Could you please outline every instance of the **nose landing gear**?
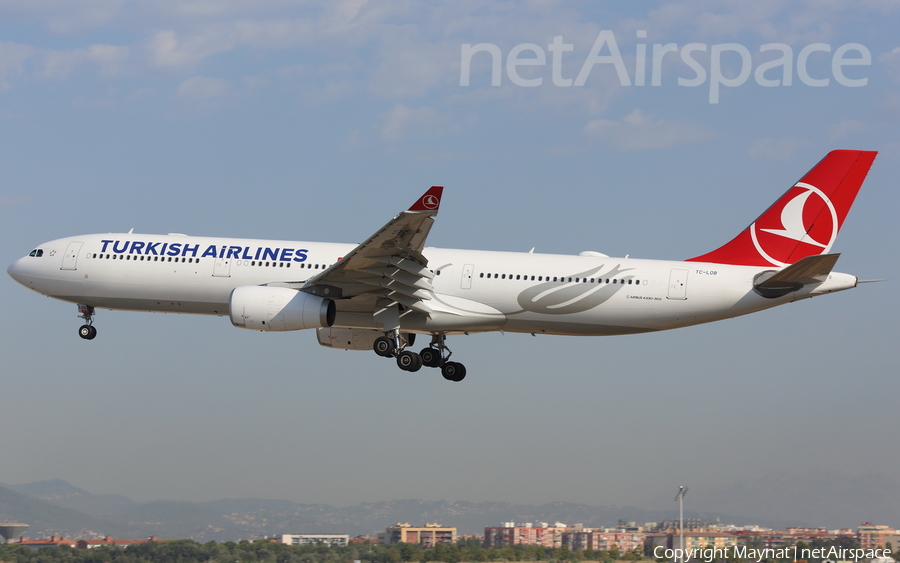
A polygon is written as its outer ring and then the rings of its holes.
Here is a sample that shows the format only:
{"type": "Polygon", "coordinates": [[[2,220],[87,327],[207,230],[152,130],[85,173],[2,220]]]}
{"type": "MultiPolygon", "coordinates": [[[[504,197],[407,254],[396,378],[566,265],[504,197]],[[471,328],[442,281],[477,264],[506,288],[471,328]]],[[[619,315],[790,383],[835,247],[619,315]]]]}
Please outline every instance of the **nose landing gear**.
{"type": "Polygon", "coordinates": [[[86,324],[82,325],[79,329],[78,333],[81,338],[87,340],[91,340],[95,338],[97,334],[97,329],[93,325],[94,308],[93,306],[78,304],[79,313],[78,317],[84,320],[86,324]]]}

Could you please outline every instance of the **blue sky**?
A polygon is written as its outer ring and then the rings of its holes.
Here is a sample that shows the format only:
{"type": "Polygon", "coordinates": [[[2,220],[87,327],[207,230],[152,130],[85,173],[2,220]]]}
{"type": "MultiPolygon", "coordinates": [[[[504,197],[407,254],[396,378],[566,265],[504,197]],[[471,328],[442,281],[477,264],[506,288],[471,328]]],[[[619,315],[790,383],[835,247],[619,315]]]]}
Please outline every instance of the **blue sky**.
{"type": "MultiPolygon", "coordinates": [[[[433,184],[446,185],[441,212],[428,240],[432,246],[574,254],[586,250],[645,258],[680,259],[708,252],[740,231],[832,148],[878,150],[878,157],[833,249],[843,254],[836,269],[867,279],[898,279],[898,175],[900,107],[900,5],[890,1],[604,3],[600,2],[316,2],[0,0],[0,254],[7,265],[45,240],[84,233],[125,231],[345,242],[360,242],[433,184]],[[551,44],[561,36],[559,79],[577,79],[601,31],[612,32],[631,85],[624,85],[613,63],[594,64],[583,85],[556,85],[551,44]],[[755,70],[781,53],[760,48],[773,43],[790,47],[791,85],[761,86],[755,70]],[[473,55],[469,85],[461,85],[463,45],[494,44],[502,57],[500,86],[493,86],[488,52],[473,55]],[[838,66],[850,87],[835,74],[835,53],[850,43],[863,46],[870,64],[838,66]],[[712,52],[717,50],[726,84],[711,104],[712,52]],[[653,44],[676,46],[659,64],[659,85],[651,85],[653,44]],[[706,75],[697,87],[678,84],[699,77],[683,57],[688,44],[704,46],[690,56],[706,75]],[[635,86],[638,45],[647,45],[646,86],[635,86]],[[508,65],[516,49],[519,61],[545,54],[545,65],[508,65]],[[542,79],[540,86],[517,86],[510,69],[522,80],[542,79]]],[[[0,483],[62,478],[93,492],[118,492],[139,500],[257,496],[342,505],[396,498],[621,504],[665,509],[682,482],[701,503],[703,490],[776,472],[825,468],[855,475],[874,468],[895,479],[900,462],[895,433],[898,306],[892,280],[722,323],[657,334],[602,339],[491,334],[452,338],[451,347],[470,372],[464,384],[450,384],[428,369],[411,375],[371,353],[324,350],[311,333],[263,334],[235,330],[226,319],[100,311],[96,341],[80,341],[75,306],[32,294],[5,276],[0,282],[6,313],[2,328],[0,483]]],[[[784,78],[779,66],[762,74],[763,82],[784,78]]],[[[865,59],[859,48],[845,58],[865,59]]]]}

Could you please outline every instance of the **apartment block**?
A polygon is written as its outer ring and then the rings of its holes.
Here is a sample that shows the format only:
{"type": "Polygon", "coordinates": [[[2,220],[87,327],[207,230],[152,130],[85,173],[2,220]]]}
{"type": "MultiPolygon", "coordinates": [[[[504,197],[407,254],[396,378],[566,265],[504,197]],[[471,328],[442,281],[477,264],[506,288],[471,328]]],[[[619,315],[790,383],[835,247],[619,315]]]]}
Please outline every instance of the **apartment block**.
{"type": "Polygon", "coordinates": [[[340,546],[347,546],[350,540],[350,536],[345,534],[281,534],[274,537],[277,542],[289,545],[317,545],[340,546]]]}
{"type": "Polygon", "coordinates": [[[378,534],[378,544],[387,545],[395,543],[407,543],[418,544],[424,547],[431,547],[444,543],[455,543],[457,536],[457,529],[453,527],[444,527],[435,523],[427,523],[421,527],[414,527],[407,523],[397,523],[396,525],[386,528],[385,532],[378,534]]]}

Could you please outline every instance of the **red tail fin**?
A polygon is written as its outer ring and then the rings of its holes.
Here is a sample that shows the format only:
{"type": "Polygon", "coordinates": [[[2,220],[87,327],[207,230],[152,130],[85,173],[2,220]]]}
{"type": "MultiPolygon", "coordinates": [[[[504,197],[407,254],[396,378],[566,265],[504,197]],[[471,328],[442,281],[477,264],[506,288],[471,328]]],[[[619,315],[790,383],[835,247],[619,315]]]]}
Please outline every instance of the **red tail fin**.
{"type": "Polygon", "coordinates": [[[831,152],[747,228],[731,241],[716,250],[688,260],[692,261],[768,267],[788,265],[808,256],[825,254],[829,252],[877,153],[873,151],[836,150],[831,152]]]}

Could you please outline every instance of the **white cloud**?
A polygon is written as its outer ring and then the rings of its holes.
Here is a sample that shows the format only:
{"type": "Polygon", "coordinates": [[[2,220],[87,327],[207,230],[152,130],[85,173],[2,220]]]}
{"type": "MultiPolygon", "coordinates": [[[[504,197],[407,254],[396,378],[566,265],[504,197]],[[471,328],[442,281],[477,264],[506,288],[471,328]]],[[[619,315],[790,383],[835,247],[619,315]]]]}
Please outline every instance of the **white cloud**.
{"type": "Polygon", "coordinates": [[[64,78],[77,67],[86,64],[99,66],[102,75],[113,76],[119,74],[123,65],[129,58],[130,48],[126,46],[119,46],[103,44],[96,44],[83,49],[78,49],[70,51],[49,51],[44,55],[42,75],[47,78],[64,78]]]}
{"type": "Polygon", "coordinates": [[[226,93],[230,84],[222,79],[205,76],[194,76],[183,81],[177,88],[177,94],[179,98],[198,101],[207,100],[219,97],[226,93]]]}
{"type": "Polygon", "coordinates": [[[212,27],[180,39],[174,30],[161,31],[155,34],[149,43],[148,47],[151,64],[156,67],[177,70],[193,68],[206,58],[233,49],[236,43],[236,36],[232,30],[212,27]]]}
{"type": "Polygon", "coordinates": [[[866,127],[863,122],[856,120],[849,120],[845,119],[834,125],[829,132],[829,141],[836,141],[849,134],[864,131],[866,127]]]}
{"type": "Polygon", "coordinates": [[[900,82],[900,47],[895,47],[894,49],[879,56],[878,60],[886,67],[889,74],[893,77],[895,81],[900,82]]]}
{"type": "Polygon", "coordinates": [[[834,0],[830,1],[812,0],[797,1],[781,0],[759,0],[755,2],[746,2],[738,0],[678,0],[665,3],[658,8],[649,12],[645,18],[629,20],[624,27],[628,29],[649,29],[663,36],[674,30],[687,30],[693,41],[706,42],[724,40],[748,32],[756,35],[765,42],[779,42],[795,45],[830,40],[847,27],[844,23],[848,15],[856,17],[865,12],[888,13],[900,11],[900,4],[894,0],[870,0],[863,2],[851,0],[834,0]]]}
{"type": "Polygon", "coordinates": [[[637,108],[621,121],[602,119],[592,120],[584,127],[584,132],[591,137],[599,139],[619,151],[630,151],[658,149],[690,143],[712,138],[715,134],[712,130],[690,123],[669,121],[662,119],[655,120],[654,116],[645,114],[637,108]]]}
{"type": "Polygon", "coordinates": [[[796,150],[802,147],[808,146],[808,142],[794,138],[786,138],[778,139],[766,138],[755,141],[748,151],[750,156],[756,158],[763,157],[784,160],[791,158],[796,150]]]}
{"type": "Polygon", "coordinates": [[[409,37],[405,37],[395,40],[388,40],[380,55],[380,64],[371,75],[370,86],[374,92],[387,97],[417,97],[423,95],[430,89],[442,83],[452,84],[459,79],[453,71],[458,67],[458,47],[454,45],[425,43],[416,41],[409,37]]]}
{"type": "Polygon", "coordinates": [[[11,87],[7,79],[8,76],[21,75],[25,61],[34,54],[34,49],[28,45],[9,42],[0,42],[0,90],[6,90],[11,87]]]}
{"type": "Polygon", "coordinates": [[[72,34],[87,29],[97,28],[107,24],[118,15],[126,0],[80,0],[76,2],[68,0],[0,0],[0,13],[4,19],[20,19],[30,22],[38,22],[54,33],[63,34],[72,34]]]}
{"type": "Polygon", "coordinates": [[[383,115],[382,115],[380,131],[382,139],[390,141],[401,140],[412,136],[416,138],[438,136],[446,133],[450,128],[450,122],[448,118],[430,107],[412,108],[399,104],[383,115]]]}

